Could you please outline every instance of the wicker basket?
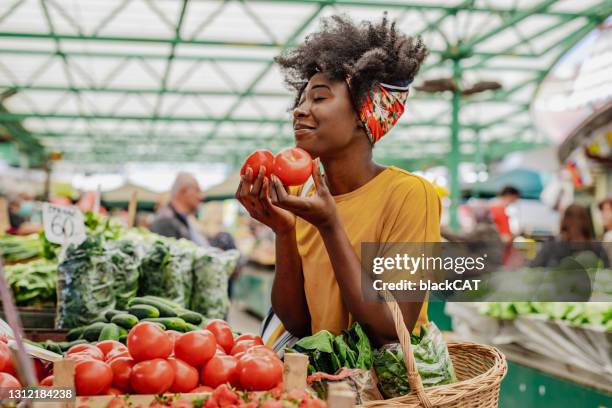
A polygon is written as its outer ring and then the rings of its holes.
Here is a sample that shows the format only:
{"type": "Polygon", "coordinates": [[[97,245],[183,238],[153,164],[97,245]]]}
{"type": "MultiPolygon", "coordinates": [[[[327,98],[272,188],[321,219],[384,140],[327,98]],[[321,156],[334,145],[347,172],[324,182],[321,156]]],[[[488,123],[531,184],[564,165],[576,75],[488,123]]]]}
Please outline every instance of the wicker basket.
{"type": "Polygon", "coordinates": [[[500,384],[506,373],[507,367],[505,357],[495,348],[490,346],[472,343],[449,343],[448,348],[458,381],[452,384],[424,388],[417,370],[416,364],[412,351],[409,334],[403,322],[403,318],[399,307],[390,294],[386,292],[385,297],[392,313],[399,339],[403,350],[404,362],[406,364],[411,392],[404,396],[381,401],[371,401],[360,406],[365,407],[398,407],[413,408],[422,407],[429,408],[434,407],[455,408],[489,408],[498,407],[500,384]]]}

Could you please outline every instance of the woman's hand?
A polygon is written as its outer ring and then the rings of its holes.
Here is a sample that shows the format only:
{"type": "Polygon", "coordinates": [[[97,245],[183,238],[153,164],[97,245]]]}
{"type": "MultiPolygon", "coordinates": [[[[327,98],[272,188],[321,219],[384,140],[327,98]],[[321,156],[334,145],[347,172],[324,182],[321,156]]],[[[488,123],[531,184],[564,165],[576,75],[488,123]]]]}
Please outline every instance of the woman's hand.
{"type": "Polygon", "coordinates": [[[315,194],[309,197],[297,197],[289,194],[279,179],[274,175],[272,175],[272,185],[270,189],[272,205],[285,209],[307,221],[319,229],[332,227],[339,221],[335,202],[320,172],[319,163],[319,159],[313,160],[313,178],[315,186],[315,194]]]}
{"type": "Polygon", "coordinates": [[[235,196],[247,210],[251,216],[255,219],[271,228],[276,234],[290,232],[295,226],[295,216],[290,212],[276,206],[271,203],[270,182],[264,175],[266,170],[264,166],[261,166],[257,176],[253,181],[253,170],[249,167],[242,177],[235,196]]]}

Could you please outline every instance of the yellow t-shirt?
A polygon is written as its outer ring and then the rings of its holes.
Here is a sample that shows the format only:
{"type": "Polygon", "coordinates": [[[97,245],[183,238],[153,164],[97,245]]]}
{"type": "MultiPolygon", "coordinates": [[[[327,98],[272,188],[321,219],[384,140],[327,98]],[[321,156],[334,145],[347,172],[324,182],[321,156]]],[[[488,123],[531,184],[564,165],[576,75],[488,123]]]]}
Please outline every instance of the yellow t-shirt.
{"type": "MultiPolygon", "coordinates": [[[[441,207],[439,198],[432,184],[422,178],[393,166],[386,169],[367,183],[354,191],[334,197],[341,222],[355,252],[360,258],[361,242],[438,242],[440,238],[440,217],[441,207]]],[[[298,249],[302,263],[305,293],[311,318],[312,334],[324,329],[336,334],[350,327],[352,319],[343,302],[330,260],[321,236],[315,227],[299,217],[296,223],[296,234],[298,249]]],[[[424,301],[416,326],[427,323],[427,303],[424,301]]]]}

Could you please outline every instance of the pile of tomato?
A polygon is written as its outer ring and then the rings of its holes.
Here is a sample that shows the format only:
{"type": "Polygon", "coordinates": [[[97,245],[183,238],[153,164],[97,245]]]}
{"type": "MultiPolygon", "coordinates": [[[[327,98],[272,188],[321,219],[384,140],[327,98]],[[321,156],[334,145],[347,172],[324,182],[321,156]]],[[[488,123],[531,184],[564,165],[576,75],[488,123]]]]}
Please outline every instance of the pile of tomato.
{"type": "MultiPolygon", "coordinates": [[[[230,326],[223,320],[212,320],[201,330],[184,333],[163,330],[160,326],[151,322],[142,322],[133,327],[128,334],[127,346],[114,340],[101,341],[96,344],[79,344],[72,347],[66,352],[66,358],[75,360],[75,385],[77,396],[105,395],[209,392],[223,384],[228,384],[236,389],[250,391],[268,391],[282,384],[283,364],[276,354],[263,344],[260,337],[250,334],[244,334],[235,338],[230,326]]],[[[0,388],[20,388],[6,343],[0,341],[0,388]]],[[[53,378],[40,361],[35,360],[40,386],[53,386],[53,378]]]]}

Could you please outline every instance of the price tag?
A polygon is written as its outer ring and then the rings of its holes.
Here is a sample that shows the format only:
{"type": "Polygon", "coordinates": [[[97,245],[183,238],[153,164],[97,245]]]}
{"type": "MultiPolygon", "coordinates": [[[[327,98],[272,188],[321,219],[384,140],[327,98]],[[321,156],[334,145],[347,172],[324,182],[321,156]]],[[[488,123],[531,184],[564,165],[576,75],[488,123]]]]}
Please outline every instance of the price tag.
{"type": "Polygon", "coordinates": [[[66,207],[53,205],[45,202],[42,207],[43,211],[43,220],[45,236],[51,242],[62,245],[74,244],[78,245],[84,241],[86,237],[83,214],[74,207],[66,207]]]}

